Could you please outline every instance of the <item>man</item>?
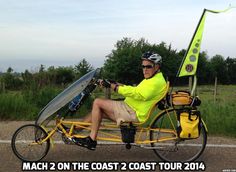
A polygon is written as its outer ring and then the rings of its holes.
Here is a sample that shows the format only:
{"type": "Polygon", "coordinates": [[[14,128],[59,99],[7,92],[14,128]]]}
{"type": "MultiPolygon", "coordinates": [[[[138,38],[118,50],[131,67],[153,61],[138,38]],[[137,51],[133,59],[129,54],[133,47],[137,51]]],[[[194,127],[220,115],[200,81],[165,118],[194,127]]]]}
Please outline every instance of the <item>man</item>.
{"type": "Polygon", "coordinates": [[[151,107],[156,101],[162,97],[165,92],[166,82],[160,70],[160,66],[162,60],[160,55],[147,52],[142,55],[142,64],[144,79],[139,85],[135,86],[129,86],[116,83],[102,82],[101,85],[112,89],[125,97],[125,101],[117,101],[106,99],[97,98],[94,102],[91,115],[86,117],[85,122],[92,122],[91,128],[91,132],[89,136],[84,138],[72,138],[73,142],[79,145],[87,148],[91,150],[95,150],[97,143],[96,139],[101,122],[103,118],[107,118],[117,122],[118,126],[122,121],[137,122],[143,122],[147,119],[148,112],[151,107]]]}

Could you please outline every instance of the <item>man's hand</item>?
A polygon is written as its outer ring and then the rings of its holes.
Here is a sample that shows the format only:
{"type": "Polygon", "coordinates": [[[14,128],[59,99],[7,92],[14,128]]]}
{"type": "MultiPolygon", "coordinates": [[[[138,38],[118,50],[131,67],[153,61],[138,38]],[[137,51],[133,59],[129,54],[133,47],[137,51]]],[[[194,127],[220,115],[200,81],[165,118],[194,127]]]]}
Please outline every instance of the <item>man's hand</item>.
{"type": "Polygon", "coordinates": [[[105,79],[101,81],[101,85],[106,88],[110,88],[111,86],[111,82],[109,80],[105,79]]]}
{"type": "Polygon", "coordinates": [[[99,85],[106,88],[110,88],[115,89],[112,87],[116,87],[114,86],[118,84],[116,81],[107,79],[99,79],[98,81],[99,85]]]}
{"type": "Polygon", "coordinates": [[[105,79],[101,81],[101,85],[106,88],[110,88],[111,86],[111,84],[116,84],[116,81],[107,79],[105,79]]]}

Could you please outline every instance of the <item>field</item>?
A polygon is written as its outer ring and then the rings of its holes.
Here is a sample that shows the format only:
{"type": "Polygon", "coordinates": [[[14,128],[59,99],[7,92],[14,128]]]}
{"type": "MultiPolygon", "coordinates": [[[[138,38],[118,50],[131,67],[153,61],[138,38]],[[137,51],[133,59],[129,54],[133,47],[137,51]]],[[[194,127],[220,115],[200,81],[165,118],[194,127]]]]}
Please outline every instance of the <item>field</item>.
{"type": "MultiPolygon", "coordinates": [[[[201,112],[203,118],[207,125],[210,135],[236,137],[236,85],[218,85],[216,99],[214,102],[214,86],[207,85],[198,86],[197,92],[202,102],[201,106],[199,108],[201,112]]],[[[0,94],[0,120],[34,120],[37,116],[38,112],[55,96],[62,90],[60,89],[47,87],[35,93],[29,91],[23,92],[8,92],[0,94]]],[[[98,89],[92,94],[92,98],[89,99],[79,111],[78,114],[82,115],[86,114],[90,111],[91,107],[92,101],[95,97],[104,97],[102,90],[98,89]]],[[[187,88],[182,87],[180,88],[176,88],[182,90],[187,88]]],[[[117,98],[116,94],[111,97],[113,98],[117,98]]]]}
{"type": "Polygon", "coordinates": [[[199,109],[201,110],[202,116],[206,122],[208,127],[209,131],[210,134],[219,135],[223,135],[232,136],[236,137],[236,86],[234,85],[220,85],[217,89],[216,101],[214,103],[213,86],[202,86],[198,88],[199,95],[202,101],[202,104],[199,109]]]}

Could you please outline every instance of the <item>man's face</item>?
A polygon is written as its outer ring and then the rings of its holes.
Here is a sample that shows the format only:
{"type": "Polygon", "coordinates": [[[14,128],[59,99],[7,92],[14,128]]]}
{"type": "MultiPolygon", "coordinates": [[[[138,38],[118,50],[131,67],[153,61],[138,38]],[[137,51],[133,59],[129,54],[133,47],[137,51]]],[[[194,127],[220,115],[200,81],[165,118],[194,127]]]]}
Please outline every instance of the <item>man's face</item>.
{"type": "Polygon", "coordinates": [[[153,76],[154,73],[159,69],[159,65],[154,65],[151,61],[147,60],[143,60],[142,62],[143,74],[145,79],[147,79],[153,76]]]}

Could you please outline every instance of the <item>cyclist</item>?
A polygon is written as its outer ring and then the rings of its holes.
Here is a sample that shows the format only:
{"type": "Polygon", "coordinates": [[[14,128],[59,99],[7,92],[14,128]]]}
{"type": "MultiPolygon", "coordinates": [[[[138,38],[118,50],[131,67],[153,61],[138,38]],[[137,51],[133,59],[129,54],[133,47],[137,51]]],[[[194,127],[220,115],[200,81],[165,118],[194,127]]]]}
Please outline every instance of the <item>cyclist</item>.
{"type": "Polygon", "coordinates": [[[97,98],[93,103],[92,111],[91,114],[86,117],[84,121],[87,122],[91,122],[91,131],[89,136],[84,138],[79,138],[73,137],[72,141],[78,145],[85,147],[91,150],[95,150],[97,143],[96,139],[101,122],[103,118],[107,118],[111,120],[116,121],[118,126],[122,122],[128,121],[131,122],[142,122],[146,120],[147,114],[150,108],[156,101],[162,97],[165,92],[166,82],[160,70],[162,60],[161,56],[155,53],[147,52],[142,55],[142,64],[144,79],[137,86],[133,86],[125,85],[117,83],[112,83],[105,80],[100,83],[103,86],[112,89],[125,97],[125,101],[117,101],[106,99],[97,98]]]}

